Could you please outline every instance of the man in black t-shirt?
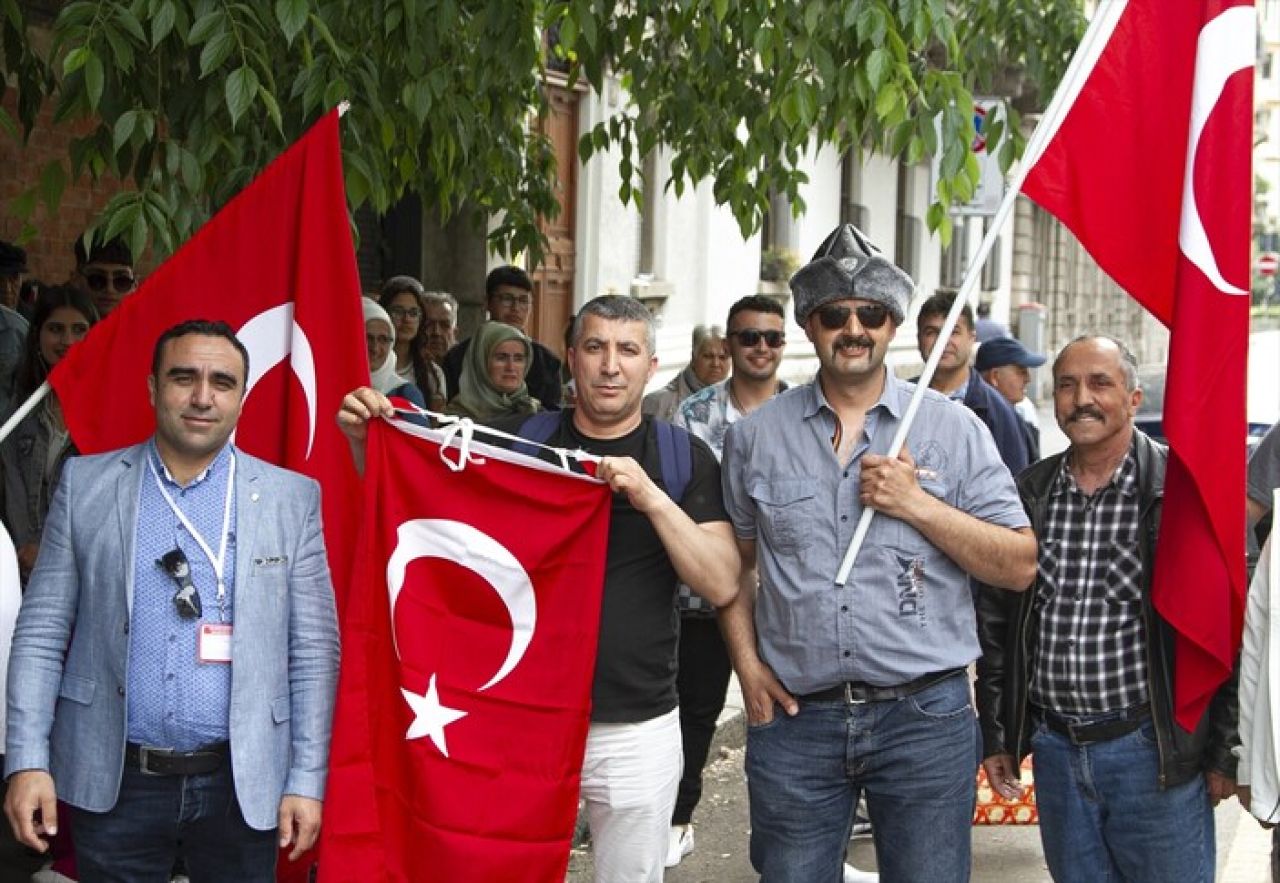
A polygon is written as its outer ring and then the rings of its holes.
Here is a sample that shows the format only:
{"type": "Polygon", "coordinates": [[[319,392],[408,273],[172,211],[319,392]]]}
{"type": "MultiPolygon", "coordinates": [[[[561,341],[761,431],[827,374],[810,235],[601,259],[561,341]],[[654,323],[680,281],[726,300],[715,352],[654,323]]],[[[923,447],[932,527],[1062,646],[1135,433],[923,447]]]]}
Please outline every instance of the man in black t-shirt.
{"type": "MultiPolygon", "coordinates": [[[[682,760],[675,685],[678,618],[674,601],[678,580],[719,608],[736,596],[739,560],[722,498],[718,463],[706,444],[692,437],[692,470],[677,504],[662,485],[662,464],[651,420],[641,416],[642,393],[657,367],[652,316],[638,300],[609,294],[586,303],[576,318],[568,357],[577,389],[577,407],[564,412],[547,444],[570,449],[579,448],[602,457],[596,474],[614,490],[590,728],[582,772],[582,786],[594,848],[595,880],[660,881],[682,760]]],[[[392,416],[389,401],[364,387],[346,396],[337,419],[350,440],[357,463],[362,466],[365,423],[375,415],[392,416]]],[[[519,421],[498,428],[514,433],[519,421]]]]}

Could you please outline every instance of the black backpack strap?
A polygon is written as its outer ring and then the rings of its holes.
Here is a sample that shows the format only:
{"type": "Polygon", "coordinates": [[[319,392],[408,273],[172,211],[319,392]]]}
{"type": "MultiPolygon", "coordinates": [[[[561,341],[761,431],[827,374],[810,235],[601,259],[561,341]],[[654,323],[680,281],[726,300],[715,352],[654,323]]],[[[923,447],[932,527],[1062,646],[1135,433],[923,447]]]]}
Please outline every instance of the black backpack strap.
{"type": "Polygon", "coordinates": [[[512,446],[512,450],[518,453],[536,458],[540,456],[540,450],[537,445],[546,443],[559,428],[562,411],[538,411],[532,415],[520,425],[517,433],[521,438],[534,443],[518,442],[512,446]]]}
{"type": "Polygon", "coordinates": [[[692,442],[690,434],[682,428],[658,419],[653,419],[652,424],[656,439],[663,486],[673,501],[679,505],[692,478],[692,442]]]}

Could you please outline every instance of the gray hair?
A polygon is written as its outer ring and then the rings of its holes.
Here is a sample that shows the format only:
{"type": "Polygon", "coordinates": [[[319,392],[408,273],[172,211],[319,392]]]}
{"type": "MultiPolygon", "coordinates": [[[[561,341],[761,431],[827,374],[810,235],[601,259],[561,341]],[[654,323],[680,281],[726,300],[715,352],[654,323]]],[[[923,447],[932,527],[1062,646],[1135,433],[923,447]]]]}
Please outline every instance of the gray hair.
{"type": "Polygon", "coordinates": [[[724,335],[723,328],[718,325],[704,325],[700,324],[694,326],[692,333],[692,349],[691,353],[695,358],[703,345],[709,342],[724,341],[724,335]]]}
{"type": "Polygon", "coordinates": [[[580,341],[585,317],[591,315],[607,321],[644,322],[646,329],[646,340],[647,350],[650,355],[656,353],[656,327],[653,315],[641,301],[626,295],[607,294],[599,296],[584,304],[574,320],[572,335],[572,345],[576,347],[580,341]]]}
{"type": "Polygon", "coordinates": [[[410,275],[395,275],[384,281],[381,290],[382,298],[408,291],[420,297],[424,294],[424,289],[420,281],[410,275]]]}
{"type": "Polygon", "coordinates": [[[1052,375],[1056,378],[1060,361],[1067,349],[1075,344],[1092,340],[1109,342],[1117,348],[1120,356],[1120,365],[1123,373],[1126,390],[1132,392],[1139,388],[1138,363],[1135,355],[1122,341],[1109,335],[1101,334],[1083,334],[1073,339],[1060,350],[1052,365],[1052,375]]]}
{"type": "Polygon", "coordinates": [[[446,306],[450,309],[451,321],[452,328],[456,329],[458,324],[459,304],[458,300],[451,294],[445,291],[429,291],[424,293],[423,298],[426,303],[442,304],[446,306]]]}

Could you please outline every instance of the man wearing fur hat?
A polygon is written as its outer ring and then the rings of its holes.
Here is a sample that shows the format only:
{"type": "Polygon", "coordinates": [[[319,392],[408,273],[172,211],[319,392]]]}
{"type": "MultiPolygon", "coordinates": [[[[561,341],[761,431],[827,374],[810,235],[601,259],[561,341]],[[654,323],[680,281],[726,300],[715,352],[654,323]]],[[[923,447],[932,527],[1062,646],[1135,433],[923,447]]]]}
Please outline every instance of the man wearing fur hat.
{"type": "Polygon", "coordinates": [[[1036,546],[1013,483],[986,428],[973,413],[927,390],[900,457],[885,456],[915,388],[885,369],[884,356],[906,312],[915,285],[849,224],[837,229],[791,281],[796,319],[814,346],[821,366],[814,381],[779,395],[727,432],[723,466],[725,498],[744,561],[741,593],[719,614],[746,703],[749,724],[746,762],[751,814],[751,861],[766,883],[837,883],[856,804],[865,795],[874,830],[878,866],[884,883],[968,881],[979,740],[965,668],[980,654],[968,577],[1010,589],[1023,589],[1034,579],[1036,546]],[[837,571],[865,507],[877,512],[850,578],[844,587],[834,583],[837,571]]]}

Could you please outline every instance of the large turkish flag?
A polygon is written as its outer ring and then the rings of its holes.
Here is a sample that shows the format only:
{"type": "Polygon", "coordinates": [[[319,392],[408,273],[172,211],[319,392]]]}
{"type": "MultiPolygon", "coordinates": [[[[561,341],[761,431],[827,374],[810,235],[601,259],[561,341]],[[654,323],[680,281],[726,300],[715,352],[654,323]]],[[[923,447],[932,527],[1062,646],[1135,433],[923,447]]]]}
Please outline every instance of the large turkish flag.
{"type": "MultiPolygon", "coordinates": [[[[1244,605],[1245,392],[1250,296],[1251,153],[1256,16],[1253,3],[1234,0],[1117,0],[1101,5],[1056,100],[1066,106],[1042,153],[1029,147],[1026,193],[1070,228],[1107,273],[1172,331],[1163,419],[1170,450],[1153,590],[1156,607],[1177,634],[1175,694],[1179,723],[1194,729],[1215,691],[1231,672],[1240,639],[1244,605]]],[[[1051,105],[1045,123],[1058,116],[1051,105]]]]}
{"type": "Polygon", "coordinates": [[[319,864],[321,881],[564,881],[576,811],[579,777],[589,719],[611,499],[607,484],[479,443],[441,445],[445,435],[405,423],[374,421],[369,428],[359,563],[344,626],[344,645],[319,864]]]}
{"type": "Polygon", "coordinates": [[[153,346],[163,331],[180,322],[197,318],[227,321],[250,352],[248,388],[235,442],[247,452],[317,479],[321,484],[326,545],[340,605],[351,559],[359,485],[347,444],[334,419],[345,393],[369,381],[358,275],[346,206],[336,110],[319,121],[209,221],[59,363],[49,375],[74,442],[82,453],[95,453],[137,443],[154,433],[154,415],[147,392],[153,346]]]}

